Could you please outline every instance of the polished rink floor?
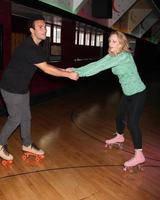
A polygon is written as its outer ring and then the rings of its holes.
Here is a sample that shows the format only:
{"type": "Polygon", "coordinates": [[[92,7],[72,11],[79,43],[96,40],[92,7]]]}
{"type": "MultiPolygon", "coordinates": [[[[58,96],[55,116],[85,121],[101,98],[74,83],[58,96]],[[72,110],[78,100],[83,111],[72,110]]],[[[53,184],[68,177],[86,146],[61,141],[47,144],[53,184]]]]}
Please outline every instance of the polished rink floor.
{"type": "MultiPolygon", "coordinates": [[[[123,172],[123,163],[133,155],[133,147],[129,133],[126,127],[125,136],[125,141],[123,150],[113,148],[111,150],[104,148],[105,144],[105,139],[111,138],[115,130],[115,121],[116,109],[120,100],[121,94],[118,84],[111,80],[99,80],[99,78],[88,78],[87,80],[76,82],[72,89],[43,103],[32,106],[32,135],[35,142],[38,146],[44,149],[46,153],[45,158],[40,162],[36,162],[32,156],[26,161],[21,160],[22,154],[21,148],[20,131],[19,127],[9,140],[9,149],[14,157],[14,164],[9,168],[0,167],[0,200],[13,200],[17,199],[26,200],[39,200],[43,199],[50,200],[125,200],[156,200],[160,199],[160,112],[160,82],[153,80],[147,83],[148,87],[148,95],[143,115],[141,121],[141,126],[143,134],[144,153],[147,159],[142,173],[136,170],[132,173],[127,172],[123,172]]],[[[0,127],[4,124],[7,116],[0,116],[0,127]]]]}

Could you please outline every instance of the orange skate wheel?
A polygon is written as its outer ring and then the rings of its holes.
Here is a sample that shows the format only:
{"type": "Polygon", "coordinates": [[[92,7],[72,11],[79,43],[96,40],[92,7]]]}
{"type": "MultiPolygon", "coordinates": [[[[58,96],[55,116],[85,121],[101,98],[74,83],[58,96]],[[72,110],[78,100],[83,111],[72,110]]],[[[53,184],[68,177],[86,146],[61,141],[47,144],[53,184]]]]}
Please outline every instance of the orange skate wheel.
{"type": "Polygon", "coordinates": [[[11,160],[2,160],[2,165],[6,167],[8,165],[12,164],[14,162],[11,160]]]}
{"type": "Polygon", "coordinates": [[[44,157],[44,155],[36,155],[36,156],[35,160],[38,161],[42,160],[44,157]]]}
{"type": "Polygon", "coordinates": [[[42,160],[45,156],[43,155],[42,155],[40,156],[42,160]]]}
{"type": "Polygon", "coordinates": [[[37,162],[40,161],[40,157],[38,156],[37,155],[35,159],[37,162]]]}
{"type": "Polygon", "coordinates": [[[2,165],[5,166],[7,165],[7,161],[6,160],[2,160],[2,165]]]}
{"type": "Polygon", "coordinates": [[[13,162],[13,160],[8,160],[7,162],[10,164],[14,163],[13,162]]]}
{"type": "Polygon", "coordinates": [[[22,155],[22,160],[24,160],[24,162],[27,158],[27,156],[26,155],[22,155]]]}

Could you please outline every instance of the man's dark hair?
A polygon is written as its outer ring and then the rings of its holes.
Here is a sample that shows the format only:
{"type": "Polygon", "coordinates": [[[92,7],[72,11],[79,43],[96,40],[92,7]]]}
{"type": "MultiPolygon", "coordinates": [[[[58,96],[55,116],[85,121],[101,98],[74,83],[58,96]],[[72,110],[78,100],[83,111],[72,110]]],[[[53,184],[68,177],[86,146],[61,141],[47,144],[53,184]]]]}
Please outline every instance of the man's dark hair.
{"type": "Polygon", "coordinates": [[[33,28],[34,30],[35,26],[34,22],[38,20],[44,20],[45,22],[45,18],[41,15],[35,15],[31,16],[31,17],[28,22],[28,29],[33,28]]]}

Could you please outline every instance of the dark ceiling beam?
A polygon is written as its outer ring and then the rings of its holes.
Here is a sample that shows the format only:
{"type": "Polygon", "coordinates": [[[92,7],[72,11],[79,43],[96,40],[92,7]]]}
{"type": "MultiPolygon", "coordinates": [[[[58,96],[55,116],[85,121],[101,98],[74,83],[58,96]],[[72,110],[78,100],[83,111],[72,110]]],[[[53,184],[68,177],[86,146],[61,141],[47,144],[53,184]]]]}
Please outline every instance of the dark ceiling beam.
{"type": "Polygon", "coordinates": [[[12,0],[12,2],[29,7],[36,9],[53,14],[60,16],[78,21],[89,24],[89,25],[94,26],[103,30],[109,30],[111,29],[104,26],[92,21],[87,19],[71,13],[63,10],[54,6],[50,5],[40,1],[36,0],[12,0]]]}

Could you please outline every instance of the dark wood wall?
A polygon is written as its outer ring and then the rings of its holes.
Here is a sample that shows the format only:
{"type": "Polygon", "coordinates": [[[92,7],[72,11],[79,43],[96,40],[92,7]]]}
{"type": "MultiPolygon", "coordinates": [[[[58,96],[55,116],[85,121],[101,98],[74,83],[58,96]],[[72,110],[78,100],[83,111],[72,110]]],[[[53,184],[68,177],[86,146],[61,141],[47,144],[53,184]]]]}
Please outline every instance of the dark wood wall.
{"type": "MultiPolygon", "coordinates": [[[[100,47],[78,46],[74,44],[75,40],[75,25],[77,20],[82,20],[73,15],[69,16],[63,12],[55,9],[57,15],[59,11],[59,15],[62,16],[62,60],[53,64],[59,67],[65,68],[67,67],[80,66],[92,61],[93,60],[83,60],[83,58],[93,58],[94,61],[106,54],[107,50],[107,43],[109,32],[112,30],[104,27],[104,49],[100,49],[100,47]],[[76,60],[77,58],[82,60],[76,60]]],[[[17,17],[11,15],[11,0],[1,0],[0,5],[0,23],[3,28],[3,66],[1,66],[0,75],[1,76],[4,68],[6,67],[11,57],[12,52],[18,43],[20,43],[28,33],[27,30],[27,20],[23,18],[17,17]]],[[[135,60],[142,75],[144,75],[147,73],[157,72],[159,75],[160,67],[160,46],[151,43],[137,38],[135,53],[135,60]]],[[[31,84],[31,95],[34,96],[48,93],[67,86],[74,84],[73,81],[67,79],[61,78],[52,77],[45,74],[39,71],[34,78],[31,84]]],[[[45,7],[45,11],[47,11],[48,7],[49,6],[45,7]]],[[[89,23],[87,19],[85,23],[89,23]]],[[[91,23],[90,25],[97,25],[91,23]]],[[[28,2],[27,0],[22,2],[28,2]]],[[[86,19],[83,19],[84,24],[85,20],[86,19]]]]}
{"type": "Polygon", "coordinates": [[[0,3],[0,24],[2,25],[3,31],[3,61],[2,65],[0,69],[2,70],[8,63],[11,55],[11,5],[10,0],[1,0],[0,3]]]}

